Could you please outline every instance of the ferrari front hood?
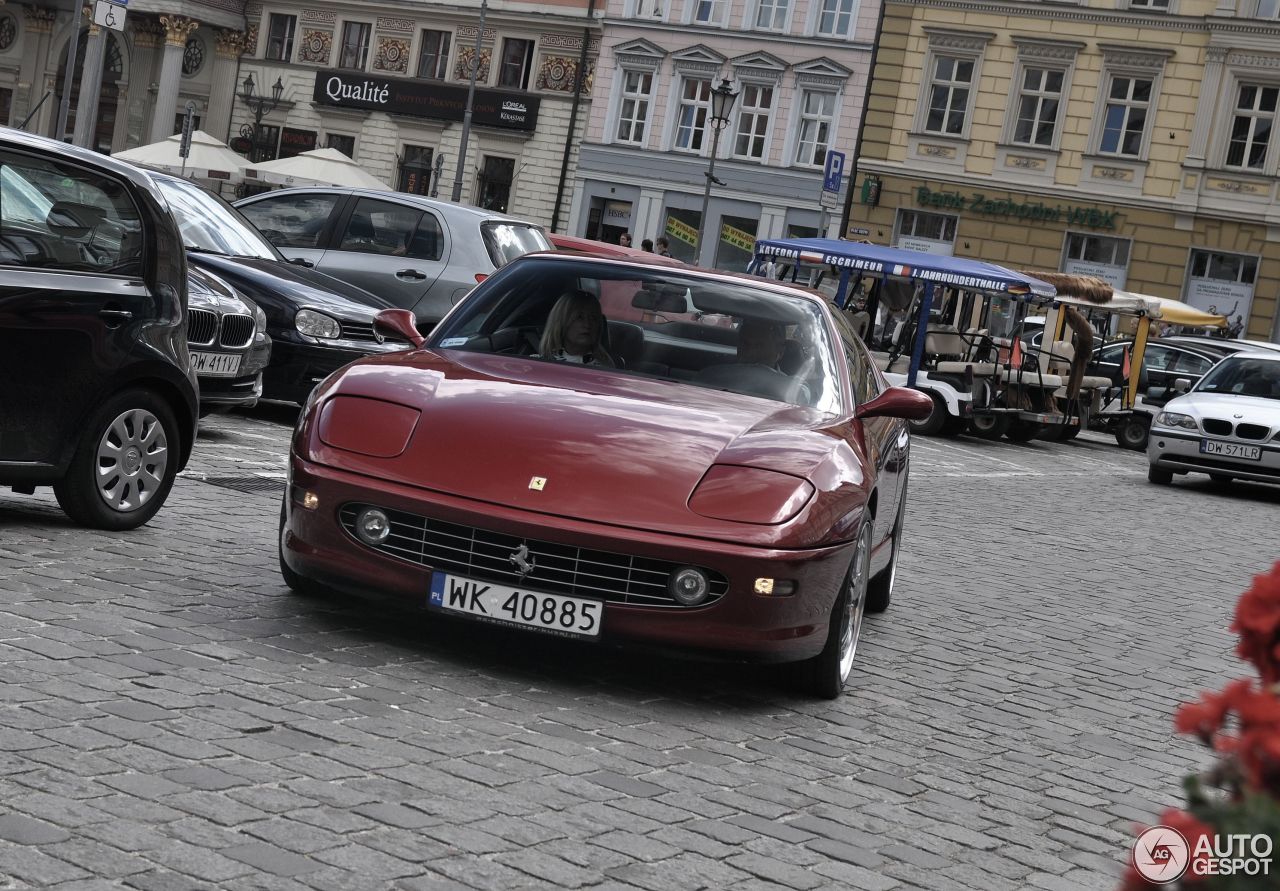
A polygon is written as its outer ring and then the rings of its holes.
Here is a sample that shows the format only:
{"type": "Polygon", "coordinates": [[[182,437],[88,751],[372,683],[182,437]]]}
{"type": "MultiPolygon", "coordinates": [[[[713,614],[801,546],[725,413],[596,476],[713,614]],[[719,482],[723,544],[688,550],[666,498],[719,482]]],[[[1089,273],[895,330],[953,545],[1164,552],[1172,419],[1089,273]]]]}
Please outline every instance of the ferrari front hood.
{"type": "Polygon", "coordinates": [[[343,463],[389,480],[475,500],[555,515],[614,524],[686,532],[704,524],[686,506],[699,482],[714,463],[762,467],[804,478],[830,452],[836,441],[820,432],[825,415],[785,404],[682,384],[504,356],[448,353],[449,359],[422,350],[407,364],[405,355],[372,358],[353,365],[328,396],[383,400],[418,409],[421,413],[401,455],[378,459],[339,455],[343,463]]]}

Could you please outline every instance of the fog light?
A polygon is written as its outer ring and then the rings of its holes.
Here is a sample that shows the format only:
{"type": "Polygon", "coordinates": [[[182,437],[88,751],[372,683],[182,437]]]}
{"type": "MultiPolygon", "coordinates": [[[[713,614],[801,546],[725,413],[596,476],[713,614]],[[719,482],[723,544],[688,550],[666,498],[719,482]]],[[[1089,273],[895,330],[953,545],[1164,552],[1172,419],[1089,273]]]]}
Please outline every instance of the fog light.
{"type": "Polygon", "coordinates": [[[756,578],[754,585],[755,594],[769,596],[788,596],[794,593],[796,589],[796,583],[792,580],[776,580],[772,578],[756,578]]]}
{"type": "Polygon", "coordinates": [[[319,504],[319,498],[315,493],[308,491],[303,494],[302,504],[305,509],[313,510],[317,508],[319,504]]]}
{"type": "Polygon", "coordinates": [[[690,567],[679,568],[672,576],[669,585],[671,595],[679,603],[686,606],[694,606],[703,602],[709,594],[709,582],[706,576],[701,570],[690,567]]]}
{"type": "Polygon", "coordinates": [[[358,515],[355,527],[357,536],[365,543],[371,545],[379,545],[387,539],[390,533],[390,525],[388,517],[382,510],[375,508],[366,508],[358,515]]]}

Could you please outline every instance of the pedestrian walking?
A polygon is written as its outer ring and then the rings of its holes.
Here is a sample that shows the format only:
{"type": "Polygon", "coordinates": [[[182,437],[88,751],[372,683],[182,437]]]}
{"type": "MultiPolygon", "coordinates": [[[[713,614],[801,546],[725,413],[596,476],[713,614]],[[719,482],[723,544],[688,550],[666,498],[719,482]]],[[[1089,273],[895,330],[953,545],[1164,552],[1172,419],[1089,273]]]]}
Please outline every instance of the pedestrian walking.
{"type": "Polygon", "coordinates": [[[656,240],[655,244],[658,253],[662,256],[671,256],[669,249],[669,242],[666,236],[659,236],[656,240]]]}
{"type": "Polygon", "coordinates": [[[641,246],[643,250],[647,252],[653,252],[654,248],[654,242],[650,239],[646,238],[642,240],[641,246]]]}
{"type": "Polygon", "coordinates": [[[632,239],[629,232],[623,232],[619,237],[619,245],[627,247],[631,247],[632,243],[632,239]]]}

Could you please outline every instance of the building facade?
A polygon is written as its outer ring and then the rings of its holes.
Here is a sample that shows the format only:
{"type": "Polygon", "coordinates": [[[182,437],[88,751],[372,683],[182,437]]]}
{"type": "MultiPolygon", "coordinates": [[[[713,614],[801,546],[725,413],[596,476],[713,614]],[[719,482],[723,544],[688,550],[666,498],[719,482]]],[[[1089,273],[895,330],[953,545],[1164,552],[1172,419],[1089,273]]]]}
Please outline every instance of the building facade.
{"type": "Polygon", "coordinates": [[[744,269],[756,237],[804,236],[835,229],[839,219],[839,195],[823,192],[827,149],[847,151],[856,142],[880,6],[870,0],[609,0],[595,87],[598,95],[579,161],[570,233],[614,241],[627,230],[638,247],[643,239],[667,236],[674,257],[728,269],[744,269]],[[724,126],[718,131],[711,117],[713,89],[726,79],[737,95],[724,126]],[[705,222],[702,207],[713,145],[717,148],[711,198],[705,222]]]}
{"type": "Polygon", "coordinates": [[[1280,92],[1280,4],[1272,0],[1090,0],[1076,3],[993,0],[888,0],[847,234],[901,247],[987,259],[1017,268],[1058,270],[1096,275],[1128,290],[1176,299],[1229,316],[1248,337],[1280,340],[1276,293],[1280,288],[1280,147],[1275,132],[1280,92]]]}
{"type": "Polygon", "coordinates": [[[194,107],[194,125],[260,161],[322,147],[339,148],[392,188],[450,198],[457,183],[460,200],[552,225],[567,220],[576,148],[587,126],[600,25],[590,0],[507,1],[490,7],[474,1],[442,6],[417,0],[258,3],[235,0],[131,0],[121,30],[104,29],[104,40],[88,16],[74,20],[64,0],[0,4],[0,122],[53,136],[58,129],[58,109],[64,95],[70,101],[65,134],[102,151],[117,151],[163,139],[179,131],[188,102],[194,107]],[[465,165],[458,163],[473,58],[479,60],[465,165]],[[279,100],[267,102],[260,120],[242,94],[251,76],[257,97],[272,97],[272,87],[280,84],[279,100]],[[63,90],[67,53],[73,34],[78,41],[76,70],[70,90],[63,90]],[[99,89],[94,89],[94,71],[101,71],[99,89]]]}

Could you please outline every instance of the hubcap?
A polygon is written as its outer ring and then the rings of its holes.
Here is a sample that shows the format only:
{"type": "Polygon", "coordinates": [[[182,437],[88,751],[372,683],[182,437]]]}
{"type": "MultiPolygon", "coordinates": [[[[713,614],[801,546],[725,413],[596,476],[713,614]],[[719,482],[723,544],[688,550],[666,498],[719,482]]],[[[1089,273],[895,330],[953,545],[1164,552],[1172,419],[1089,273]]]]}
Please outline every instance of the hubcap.
{"type": "Polygon", "coordinates": [[[155,415],[144,409],[131,409],[122,413],[108,425],[99,442],[95,470],[97,491],[107,506],[121,513],[136,510],[145,504],[159,491],[164,479],[168,461],[167,439],[162,425],[155,415]]]}
{"type": "Polygon", "coordinates": [[[841,682],[847,681],[851,672],[865,612],[865,605],[868,579],[871,530],[869,525],[864,525],[863,531],[859,538],[857,550],[848,578],[848,594],[843,625],[841,632],[839,668],[841,682]]]}

